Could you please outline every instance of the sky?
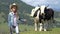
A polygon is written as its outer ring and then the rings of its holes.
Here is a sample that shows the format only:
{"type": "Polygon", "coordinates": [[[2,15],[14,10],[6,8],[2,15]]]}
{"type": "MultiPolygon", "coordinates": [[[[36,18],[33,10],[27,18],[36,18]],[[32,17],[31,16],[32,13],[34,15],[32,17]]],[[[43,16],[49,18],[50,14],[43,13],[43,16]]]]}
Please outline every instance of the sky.
{"type": "Polygon", "coordinates": [[[45,6],[49,5],[49,7],[55,9],[55,10],[59,10],[60,12],[60,0],[20,0],[27,4],[31,6],[34,6],[35,7],[39,5],[41,6],[42,5],[47,5],[45,6]]]}

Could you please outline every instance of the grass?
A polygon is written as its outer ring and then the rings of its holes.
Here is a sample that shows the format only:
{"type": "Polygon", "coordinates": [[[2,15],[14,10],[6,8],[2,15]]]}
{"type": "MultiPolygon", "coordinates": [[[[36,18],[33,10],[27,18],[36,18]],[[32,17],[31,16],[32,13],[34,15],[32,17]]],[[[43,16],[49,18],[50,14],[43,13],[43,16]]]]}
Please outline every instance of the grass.
{"type": "MultiPolygon", "coordinates": [[[[34,26],[30,25],[21,24],[19,25],[20,33],[21,34],[59,34],[60,32],[60,28],[53,28],[52,31],[45,31],[47,32],[41,31],[42,32],[38,31],[34,31],[34,26]]],[[[7,23],[1,23],[0,26],[0,34],[9,34],[9,28],[7,23]]],[[[15,33],[14,32],[14,34],[15,34],[15,33]]]]}
{"type": "Polygon", "coordinates": [[[60,18],[55,18],[56,21],[60,22],[60,18]]]}
{"type": "Polygon", "coordinates": [[[39,32],[41,31],[33,31],[35,30],[31,28],[31,30],[30,31],[20,32],[22,34],[59,34],[60,32],[60,28],[53,28],[52,31],[45,31],[47,32],[43,31],[39,32]]]}

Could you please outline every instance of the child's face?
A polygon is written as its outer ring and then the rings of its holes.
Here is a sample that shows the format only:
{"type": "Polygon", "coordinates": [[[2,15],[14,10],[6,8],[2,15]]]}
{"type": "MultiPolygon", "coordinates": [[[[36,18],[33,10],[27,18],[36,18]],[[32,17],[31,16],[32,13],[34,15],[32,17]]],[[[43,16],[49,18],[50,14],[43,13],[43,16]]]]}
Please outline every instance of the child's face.
{"type": "Polygon", "coordinates": [[[14,12],[18,11],[17,10],[16,7],[13,7],[12,10],[14,12]]]}

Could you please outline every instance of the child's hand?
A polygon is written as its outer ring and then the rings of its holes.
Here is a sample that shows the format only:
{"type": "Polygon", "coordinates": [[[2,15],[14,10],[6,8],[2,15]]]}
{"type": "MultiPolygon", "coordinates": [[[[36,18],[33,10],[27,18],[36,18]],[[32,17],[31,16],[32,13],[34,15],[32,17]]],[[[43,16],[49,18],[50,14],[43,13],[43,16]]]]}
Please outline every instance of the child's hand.
{"type": "Polygon", "coordinates": [[[28,21],[25,19],[20,19],[20,21],[24,22],[28,21]]]}

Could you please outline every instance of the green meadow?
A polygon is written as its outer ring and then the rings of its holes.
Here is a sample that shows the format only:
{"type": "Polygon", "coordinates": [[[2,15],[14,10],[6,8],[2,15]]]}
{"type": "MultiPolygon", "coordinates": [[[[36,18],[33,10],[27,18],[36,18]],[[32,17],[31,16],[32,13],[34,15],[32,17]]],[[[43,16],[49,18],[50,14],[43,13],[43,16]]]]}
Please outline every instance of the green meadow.
{"type": "MultiPolygon", "coordinates": [[[[23,24],[19,24],[19,26],[20,34],[60,34],[60,28],[52,28],[52,30],[50,31],[34,31],[34,26],[32,25],[23,24]]],[[[9,28],[7,23],[2,24],[4,23],[0,24],[0,34],[9,34],[9,28]]],[[[15,33],[14,32],[14,34],[15,34],[15,33]]]]}

